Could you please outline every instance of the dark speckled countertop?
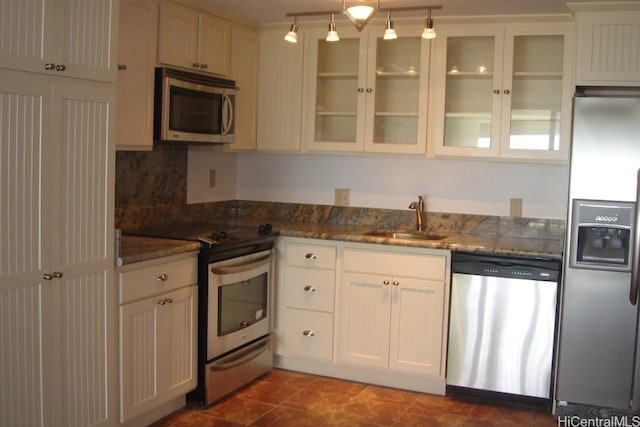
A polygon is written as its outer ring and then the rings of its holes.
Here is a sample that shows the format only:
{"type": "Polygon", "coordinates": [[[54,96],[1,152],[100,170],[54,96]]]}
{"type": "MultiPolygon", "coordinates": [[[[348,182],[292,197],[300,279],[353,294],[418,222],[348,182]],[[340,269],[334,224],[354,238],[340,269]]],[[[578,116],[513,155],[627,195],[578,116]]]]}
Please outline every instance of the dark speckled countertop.
{"type": "MultiPolygon", "coordinates": [[[[528,257],[542,259],[562,259],[563,243],[561,239],[548,239],[477,234],[447,233],[445,239],[433,240],[405,239],[369,236],[365,234],[375,229],[370,226],[306,223],[299,222],[287,223],[273,222],[274,227],[279,230],[281,236],[380,244],[438,249],[498,255],[528,257]]],[[[123,264],[127,264],[186,252],[197,251],[199,247],[198,242],[124,235],[121,241],[121,256],[123,264]]]]}

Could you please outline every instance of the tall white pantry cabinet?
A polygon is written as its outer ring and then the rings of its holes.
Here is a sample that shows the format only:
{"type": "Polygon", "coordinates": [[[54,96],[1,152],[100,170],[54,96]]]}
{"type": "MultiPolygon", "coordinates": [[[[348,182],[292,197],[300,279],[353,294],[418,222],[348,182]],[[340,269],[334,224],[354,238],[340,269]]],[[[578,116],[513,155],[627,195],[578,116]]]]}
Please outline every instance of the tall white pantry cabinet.
{"type": "Polygon", "coordinates": [[[118,0],[0,0],[0,379],[0,426],[113,426],[117,419],[116,301],[113,274],[113,224],[115,105],[115,52],[118,0]]]}

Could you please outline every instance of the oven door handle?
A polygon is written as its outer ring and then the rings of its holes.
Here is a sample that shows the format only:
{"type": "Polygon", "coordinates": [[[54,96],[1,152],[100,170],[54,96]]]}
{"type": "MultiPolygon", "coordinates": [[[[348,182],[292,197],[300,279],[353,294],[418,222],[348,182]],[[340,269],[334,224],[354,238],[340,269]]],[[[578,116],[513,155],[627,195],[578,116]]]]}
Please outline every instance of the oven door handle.
{"type": "Polygon", "coordinates": [[[270,254],[256,261],[244,264],[233,266],[229,266],[211,267],[211,273],[218,275],[224,275],[240,273],[246,272],[258,268],[265,266],[270,264],[272,259],[272,255],[270,254]]]}
{"type": "Polygon", "coordinates": [[[213,371],[219,371],[231,369],[244,364],[258,357],[270,349],[271,337],[265,339],[251,345],[240,351],[218,361],[209,364],[209,369],[213,371]]]}

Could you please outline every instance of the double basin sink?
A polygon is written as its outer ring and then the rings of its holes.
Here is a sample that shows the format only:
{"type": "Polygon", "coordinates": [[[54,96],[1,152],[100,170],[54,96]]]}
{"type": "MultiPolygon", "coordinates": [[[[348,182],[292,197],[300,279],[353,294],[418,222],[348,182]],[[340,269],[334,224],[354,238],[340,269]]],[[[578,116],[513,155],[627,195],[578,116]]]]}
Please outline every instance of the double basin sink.
{"type": "Polygon", "coordinates": [[[449,236],[416,231],[400,230],[372,230],[363,234],[367,236],[395,239],[416,240],[441,240],[446,238],[449,236]]]}

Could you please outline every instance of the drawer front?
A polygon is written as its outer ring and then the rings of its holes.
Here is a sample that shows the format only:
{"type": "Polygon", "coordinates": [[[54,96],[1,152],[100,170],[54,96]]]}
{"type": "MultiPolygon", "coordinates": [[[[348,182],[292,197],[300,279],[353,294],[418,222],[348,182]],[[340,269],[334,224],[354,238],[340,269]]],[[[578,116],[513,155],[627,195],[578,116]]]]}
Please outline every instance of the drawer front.
{"type": "Polygon", "coordinates": [[[442,255],[415,253],[388,252],[358,248],[346,248],[344,252],[344,269],[345,271],[394,276],[401,276],[432,280],[446,280],[447,264],[447,259],[446,255],[442,255]]]}
{"type": "Polygon", "coordinates": [[[287,267],[285,280],[286,286],[286,306],[294,308],[332,312],[334,306],[335,272],[332,270],[313,270],[296,267],[287,267]]]}
{"type": "Polygon", "coordinates": [[[184,259],[141,268],[137,270],[126,271],[119,274],[120,294],[120,304],[135,300],[171,291],[185,286],[192,285],[197,283],[197,261],[194,257],[193,259],[184,259]]]}
{"type": "Polygon", "coordinates": [[[309,268],[334,269],[336,262],[336,247],[334,246],[317,245],[302,243],[289,243],[287,247],[287,265],[291,266],[309,268]]]}
{"type": "Polygon", "coordinates": [[[286,315],[285,338],[285,353],[319,359],[331,360],[333,351],[333,315],[330,313],[325,313],[293,309],[286,309],[286,315]]]}

